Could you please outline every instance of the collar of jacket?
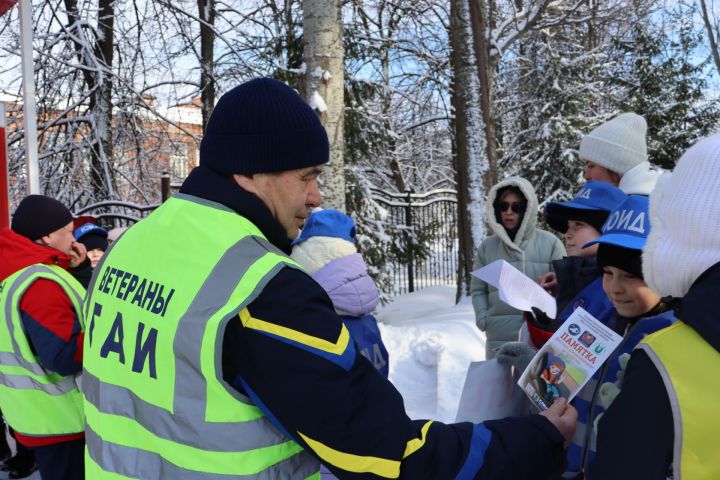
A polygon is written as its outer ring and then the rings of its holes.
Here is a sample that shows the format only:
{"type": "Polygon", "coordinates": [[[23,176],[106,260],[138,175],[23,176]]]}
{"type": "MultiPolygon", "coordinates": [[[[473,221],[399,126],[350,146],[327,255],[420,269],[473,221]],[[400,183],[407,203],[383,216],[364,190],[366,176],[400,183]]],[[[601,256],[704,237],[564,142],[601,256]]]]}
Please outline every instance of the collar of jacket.
{"type": "Polygon", "coordinates": [[[681,299],[676,311],[676,317],[691,326],[709,343],[718,351],[720,351],[720,303],[717,296],[720,292],[720,263],[717,263],[708,269],[693,283],[686,296],[681,299]]]}
{"type": "Polygon", "coordinates": [[[616,312],[611,327],[615,332],[622,336],[626,334],[630,328],[637,324],[640,320],[659,316],[672,309],[671,306],[662,299],[661,298],[660,302],[647,312],[637,317],[625,317],[616,312]]]}
{"type": "Polygon", "coordinates": [[[219,203],[235,211],[240,215],[246,218],[259,228],[268,241],[287,254],[291,253],[291,242],[282,226],[275,219],[263,201],[253,194],[245,190],[209,168],[201,166],[194,169],[182,184],[179,192],[219,203]]]}
{"type": "Polygon", "coordinates": [[[557,276],[558,288],[556,296],[556,301],[558,305],[558,312],[561,312],[571,300],[575,298],[584,288],[595,280],[599,274],[596,257],[597,256],[569,256],[552,262],[554,270],[557,276]]]}

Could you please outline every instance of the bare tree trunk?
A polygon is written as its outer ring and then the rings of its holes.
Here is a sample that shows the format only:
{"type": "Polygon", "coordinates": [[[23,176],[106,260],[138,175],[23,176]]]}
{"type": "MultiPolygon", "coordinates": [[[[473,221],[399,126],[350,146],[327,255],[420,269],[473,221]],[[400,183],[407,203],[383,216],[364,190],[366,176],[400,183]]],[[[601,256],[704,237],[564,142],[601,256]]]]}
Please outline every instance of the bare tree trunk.
{"type": "Polygon", "coordinates": [[[97,140],[93,145],[91,163],[91,184],[95,199],[114,198],[115,188],[111,165],[113,152],[112,131],[112,72],[114,48],[114,0],[100,0],[98,18],[97,38],[93,44],[82,29],[81,22],[76,0],[64,0],[77,56],[81,65],[83,65],[82,74],[89,92],[89,109],[94,119],[94,135],[97,140]],[[87,45],[93,45],[93,51],[87,50],[87,45]]]}
{"type": "Polygon", "coordinates": [[[488,163],[485,156],[487,151],[484,147],[485,140],[476,59],[472,49],[472,32],[469,22],[469,10],[467,0],[451,0],[450,28],[451,60],[453,71],[452,103],[455,111],[455,154],[454,162],[458,195],[458,221],[459,251],[458,296],[469,293],[469,287],[475,249],[485,237],[484,201],[485,191],[483,180],[488,172],[488,163]]]}
{"type": "Polygon", "coordinates": [[[216,87],[214,73],[214,49],[215,37],[214,26],[216,13],[215,4],[215,0],[197,0],[200,22],[201,66],[200,84],[202,121],[203,134],[215,104],[216,87]]]}
{"type": "Polygon", "coordinates": [[[344,58],[341,7],[339,0],[304,0],[303,5],[304,56],[307,69],[305,80],[305,94],[308,101],[318,113],[327,130],[330,143],[330,161],[322,177],[323,181],[324,206],[345,212],[344,128],[344,58]]]}
{"type": "Polygon", "coordinates": [[[705,0],[700,0],[700,4],[702,13],[703,21],[706,29],[712,55],[718,73],[720,74],[720,52],[718,49],[718,37],[720,33],[717,28],[712,25],[708,12],[705,0]]]}
{"type": "Polygon", "coordinates": [[[110,198],[114,197],[115,188],[111,165],[113,158],[113,140],[112,129],[113,107],[112,101],[113,81],[112,73],[114,48],[114,36],[115,0],[99,0],[99,12],[98,29],[100,33],[95,49],[96,58],[100,59],[105,66],[106,70],[99,81],[100,89],[96,98],[96,123],[102,151],[99,156],[102,169],[97,171],[97,178],[93,178],[96,194],[100,199],[104,193],[110,198]],[[103,183],[101,176],[105,178],[103,183]]]}
{"type": "Polygon", "coordinates": [[[497,181],[497,162],[495,128],[492,110],[492,89],[494,66],[491,62],[486,38],[487,24],[483,0],[469,0],[471,21],[474,42],[473,42],[477,63],[477,68],[480,85],[481,104],[483,119],[485,125],[486,151],[488,167],[484,180],[485,191],[489,190],[497,181]]]}

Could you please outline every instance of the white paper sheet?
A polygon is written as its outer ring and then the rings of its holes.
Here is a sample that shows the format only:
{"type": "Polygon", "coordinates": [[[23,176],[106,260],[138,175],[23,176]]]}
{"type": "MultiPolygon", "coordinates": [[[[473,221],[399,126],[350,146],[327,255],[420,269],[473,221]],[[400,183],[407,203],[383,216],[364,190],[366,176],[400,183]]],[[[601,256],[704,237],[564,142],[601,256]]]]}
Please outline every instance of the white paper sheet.
{"type": "Polygon", "coordinates": [[[496,260],[471,274],[497,288],[501,300],[509,305],[522,311],[531,311],[531,307],[536,307],[543,311],[547,316],[554,319],[557,313],[556,300],[538,284],[504,260],[496,260]]]}
{"type": "Polygon", "coordinates": [[[527,401],[525,395],[516,382],[512,375],[509,367],[498,364],[496,359],[471,363],[469,368],[459,404],[456,421],[461,422],[469,421],[474,423],[505,418],[511,416],[517,416],[526,413],[527,401]]]}

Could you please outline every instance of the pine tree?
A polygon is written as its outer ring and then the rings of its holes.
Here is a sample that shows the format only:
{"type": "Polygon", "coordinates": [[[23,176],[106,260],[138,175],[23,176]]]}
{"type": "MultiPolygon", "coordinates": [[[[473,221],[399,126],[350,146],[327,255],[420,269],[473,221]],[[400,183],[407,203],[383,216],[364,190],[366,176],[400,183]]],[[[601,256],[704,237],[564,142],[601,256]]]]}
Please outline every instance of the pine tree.
{"type": "Polygon", "coordinates": [[[720,120],[720,107],[716,102],[706,101],[707,78],[705,74],[709,59],[698,59],[696,53],[702,39],[702,34],[693,23],[691,16],[679,9],[668,14],[665,25],[654,25],[643,22],[636,22],[628,39],[617,40],[618,50],[633,60],[619,65],[622,69],[610,78],[611,82],[625,89],[625,95],[619,106],[622,111],[633,111],[644,116],[648,124],[648,151],[651,162],[671,170],[684,151],[698,139],[715,130],[720,120]]]}
{"type": "Polygon", "coordinates": [[[582,181],[582,165],[578,158],[578,149],[581,138],[598,121],[594,112],[604,93],[602,69],[606,58],[600,49],[588,52],[577,39],[583,34],[580,27],[572,25],[559,29],[547,30],[524,46],[524,55],[517,57],[509,72],[512,83],[504,87],[515,91],[507,105],[501,169],[507,175],[519,175],[528,179],[535,187],[541,202],[566,200],[572,196],[582,181]]]}

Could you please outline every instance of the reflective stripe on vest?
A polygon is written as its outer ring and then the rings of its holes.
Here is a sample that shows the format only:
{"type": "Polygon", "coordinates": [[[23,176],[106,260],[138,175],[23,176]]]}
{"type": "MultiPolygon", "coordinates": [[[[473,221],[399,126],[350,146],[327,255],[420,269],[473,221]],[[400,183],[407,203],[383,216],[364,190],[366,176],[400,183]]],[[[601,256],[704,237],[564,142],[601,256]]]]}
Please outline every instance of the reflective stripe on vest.
{"type": "Polygon", "coordinates": [[[4,281],[0,293],[0,304],[4,321],[0,321],[0,408],[9,425],[17,431],[27,436],[50,436],[83,432],[82,399],[73,376],[65,376],[46,370],[39,362],[31,348],[23,327],[19,309],[20,302],[27,289],[38,279],[48,279],[59,285],[69,298],[82,327],[82,299],[85,289],[67,272],[59,266],[36,264],[16,272],[4,281]],[[28,416],[28,408],[37,413],[28,416]]]}
{"type": "Polygon", "coordinates": [[[266,241],[256,226],[223,206],[179,194],[165,202],[158,210],[128,230],[103,258],[90,289],[86,305],[89,327],[85,342],[85,370],[83,382],[86,404],[87,478],[185,479],[208,478],[310,478],[319,471],[318,461],[303,451],[301,446],[274,427],[250,399],[228,386],[222,377],[222,342],[227,321],[239,321],[237,313],[250,303],[281,268],[295,263],[266,241]]]}
{"type": "Polygon", "coordinates": [[[717,454],[717,433],[720,428],[717,412],[717,392],[720,392],[720,353],[704,340],[693,328],[679,320],[672,326],[648,336],[637,346],[649,356],[663,379],[669,398],[674,420],[673,479],[702,480],[720,478],[720,458],[717,454]]]}

